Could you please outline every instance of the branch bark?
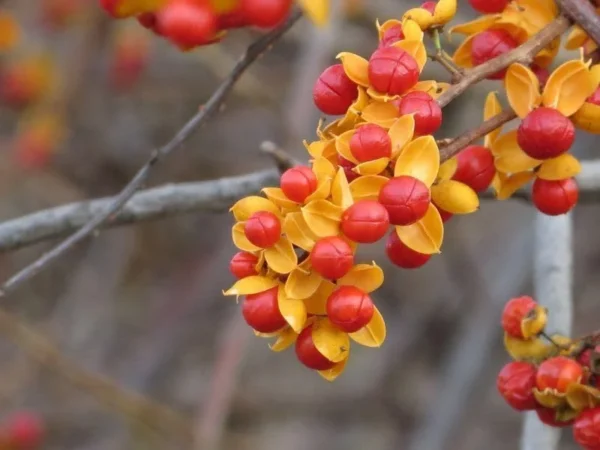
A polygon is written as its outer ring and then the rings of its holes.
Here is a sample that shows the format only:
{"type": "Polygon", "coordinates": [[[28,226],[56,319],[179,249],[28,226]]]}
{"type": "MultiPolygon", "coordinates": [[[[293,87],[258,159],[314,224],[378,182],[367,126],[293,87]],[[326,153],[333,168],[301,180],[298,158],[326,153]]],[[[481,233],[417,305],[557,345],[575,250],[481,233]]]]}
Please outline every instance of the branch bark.
{"type": "Polygon", "coordinates": [[[570,18],[582,28],[594,42],[600,46],[600,16],[597,14],[595,9],[588,0],[558,0],[558,3],[561,8],[562,12],[570,18]]]}
{"type": "Polygon", "coordinates": [[[218,111],[237,81],[250,66],[254,62],[278,40],[301,16],[300,12],[296,10],[286,22],[250,45],[228,76],[221,84],[206,103],[181,129],[168,143],[159,149],[152,152],[150,158],[118,195],[113,198],[81,228],[67,239],[13,276],[2,285],[0,292],[0,296],[5,296],[33,277],[46,267],[96,231],[106,222],[110,221],[112,216],[120,211],[126,204],[145,183],[154,167],[165,158],[178,149],[209,119],[218,111]]]}

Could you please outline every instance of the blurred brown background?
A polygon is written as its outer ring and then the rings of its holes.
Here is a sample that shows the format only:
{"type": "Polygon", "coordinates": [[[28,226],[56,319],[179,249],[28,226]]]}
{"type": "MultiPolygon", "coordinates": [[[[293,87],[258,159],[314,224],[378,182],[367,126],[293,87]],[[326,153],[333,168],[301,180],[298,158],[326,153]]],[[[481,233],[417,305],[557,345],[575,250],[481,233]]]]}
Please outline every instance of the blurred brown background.
{"type": "MultiPolygon", "coordinates": [[[[485,200],[479,213],[449,222],[442,255],[418,271],[399,270],[388,264],[380,246],[370,246],[363,251],[364,261],[376,260],[386,270],[386,283],[374,296],[388,324],[388,339],[380,350],[354,347],[346,373],[330,384],[297,363],[293,350],[276,355],[244,325],[234,301],[220,295],[233,281],[226,266],[234,250],[228,231],[233,219],[226,213],[201,212],[102,232],[11,297],[5,306],[51,336],[64,353],[85,367],[111,377],[128,388],[143,393],[193,417],[202,438],[201,449],[326,449],[489,450],[518,448],[522,416],[509,409],[495,391],[495,375],[508,359],[502,348],[499,314],[509,296],[532,293],[533,208],[517,200],[500,203],[485,200]]],[[[109,83],[115,35],[130,27],[141,30],[136,21],[118,22],[106,20],[93,0],[88,0],[91,13],[66,30],[52,32],[40,24],[40,1],[4,1],[24,27],[23,41],[5,60],[40,49],[54,53],[63,80],[69,80],[69,137],[47,165],[34,169],[22,166],[11,143],[21,116],[7,107],[0,111],[3,157],[0,166],[0,219],[5,220],[44,208],[118,192],[154,148],[166,142],[190,115],[206,100],[257,32],[236,30],[221,44],[184,54],[148,33],[151,50],[148,68],[132,88],[116,92],[109,83]]],[[[258,151],[261,141],[273,140],[298,158],[306,159],[300,140],[313,137],[318,114],[310,95],[314,79],[343,49],[366,55],[376,46],[375,20],[398,16],[413,3],[391,0],[350,1],[357,10],[345,16],[343,2],[334,5],[337,12],[328,29],[317,30],[304,20],[244,75],[222,113],[155,171],[150,184],[209,179],[267,168],[273,163],[258,151]]],[[[38,411],[50,427],[47,449],[179,449],[166,437],[135,426],[28,359],[11,343],[0,339],[0,418],[22,408],[38,411]]],[[[575,212],[575,335],[597,328],[600,251],[598,206],[580,205],[575,212]]],[[[481,121],[484,94],[497,85],[482,83],[445,109],[441,137],[452,137],[481,121]]],[[[52,241],[0,256],[0,274],[6,278],[52,246],[52,241]]],[[[578,142],[580,155],[594,156],[591,139],[583,135],[578,142]]],[[[424,77],[446,79],[446,74],[430,63],[424,77]]],[[[472,17],[470,7],[462,0],[459,21],[472,17]]],[[[567,431],[562,449],[574,449],[567,431]]]]}

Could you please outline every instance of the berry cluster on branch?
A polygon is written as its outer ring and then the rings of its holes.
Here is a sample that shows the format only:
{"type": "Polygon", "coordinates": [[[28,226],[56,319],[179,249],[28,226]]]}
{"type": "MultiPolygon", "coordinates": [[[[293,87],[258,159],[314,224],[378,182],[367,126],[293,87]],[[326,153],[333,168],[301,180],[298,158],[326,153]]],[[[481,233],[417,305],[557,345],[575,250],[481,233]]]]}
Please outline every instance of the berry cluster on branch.
{"type": "Polygon", "coordinates": [[[377,26],[379,44],[368,59],[346,51],[338,54],[339,63],[325,69],[315,82],[313,93],[315,105],[325,114],[339,117],[329,123],[319,122],[316,140],[303,142],[310,157],[310,166],[294,167],[282,174],[279,187],[263,188],[263,196],[249,196],[237,202],[231,209],[236,221],[232,231],[233,242],[240,251],[231,261],[231,270],[238,281],[223,294],[242,298],[243,316],[259,337],[276,339],[271,348],[277,352],[294,345],[299,361],[331,381],[344,371],[352,342],[369,347],[382,346],[386,333],[385,323],[371,296],[383,284],[384,274],[378,264],[356,261],[356,247],[386,239],[386,254],[391,262],[401,268],[416,269],[441,252],[444,236],[444,223],[456,215],[469,215],[479,210],[479,194],[491,188],[501,201],[533,181],[533,203],[539,211],[551,215],[566,214],[578,201],[578,189],[573,177],[582,169],[578,160],[567,152],[574,142],[575,128],[595,133],[599,66],[592,66],[585,52],[551,71],[567,23],[552,0],[470,1],[474,8],[484,14],[474,21],[452,27],[449,31],[467,36],[452,57],[442,49],[439,30],[455,16],[457,1],[427,2],[377,26]],[[501,81],[509,107],[503,108],[496,92],[489,93],[484,104],[482,127],[455,139],[436,140],[434,136],[443,121],[442,107],[471,84],[484,78],[501,81]],[[441,63],[452,76],[451,82],[420,79],[428,57],[441,63]],[[516,129],[502,133],[502,125],[517,118],[516,129]],[[473,143],[483,136],[483,145],[473,143]]]}

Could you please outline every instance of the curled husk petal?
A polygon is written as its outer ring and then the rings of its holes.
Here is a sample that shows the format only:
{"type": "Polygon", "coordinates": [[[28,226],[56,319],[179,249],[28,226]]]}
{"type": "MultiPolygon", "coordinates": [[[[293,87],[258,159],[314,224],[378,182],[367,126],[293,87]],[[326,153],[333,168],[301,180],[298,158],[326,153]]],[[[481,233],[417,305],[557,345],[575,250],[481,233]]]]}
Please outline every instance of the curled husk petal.
{"type": "Polygon", "coordinates": [[[400,240],[408,247],[417,252],[430,255],[431,254],[440,253],[443,240],[444,232],[443,222],[438,210],[434,205],[430,204],[424,217],[415,223],[407,226],[396,226],[396,232],[400,240]]]}
{"type": "Polygon", "coordinates": [[[386,326],[383,317],[377,308],[375,306],[373,316],[370,322],[360,330],[349,335],[351,339],[361,345],[368,347],[381,347],[386,337],[386,326]]]}

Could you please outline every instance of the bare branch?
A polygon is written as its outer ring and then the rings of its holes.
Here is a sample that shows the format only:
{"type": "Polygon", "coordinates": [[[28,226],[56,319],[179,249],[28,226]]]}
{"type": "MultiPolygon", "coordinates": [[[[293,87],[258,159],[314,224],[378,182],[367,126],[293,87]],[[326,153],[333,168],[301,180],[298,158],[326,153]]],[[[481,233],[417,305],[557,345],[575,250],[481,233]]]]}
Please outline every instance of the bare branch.
{"type": "Polygon", "coordinates": [[[113,198],[102,210],[74,234],[50,251],[16,274],[4,283],[0,290],[3,297],[37,274],[47,266],[71,249],[98,229],[122,208],[144,184],[154,167],[164,158],[182,146],[194,133],[203,124],[218,111],[237,81],[248,68],[253,63],[301,17],[301,12],[294,12],[290,18],[283,24],[251,44],[228,76],[213,94],[208,101],[181,129],[166,145],[154,151],[146,163],[118,195],[113,198]]]}
{"type": "MultiPolygon", "coordinates": [[[[536,300],[550,310],[547,328],[550,333],[560,333],[567,336],[571,335],[573,309],[572,292],[572,219],[571,214],[555,217],[549,217],[540,213],[536,216],[535,229],[535,239],[534,284],[536,300]]],[[[534,411],[526,414],[521,444],[521,450],[545,449],[550,450],[557,449],[561,434],[560,429],[549,427],[541,423],[534,411]]]]}
{"type": "Polygon", "coordinates": [[[473,68],[465,72],[459,82],[453,85],[437,99],[441,107],[445,106],[460,95],[472,85],[482,80],[515,62],[527,63],[531,61],[533,56],[549,44],[557,37],[567,30],[570,24],[568,19],[564,16],[560,16],[535,35],[528,41],[519,47],[511,51],[473,68]]]}
{"type": "Polygon", "coordinates": [[[588,0],[558,0],[557,2],[560,6],[564,14],[571,18],[575,22],[585,31],[594,42],[600,46],[600,16],[596,13],[595,9],[588,0]]]}

